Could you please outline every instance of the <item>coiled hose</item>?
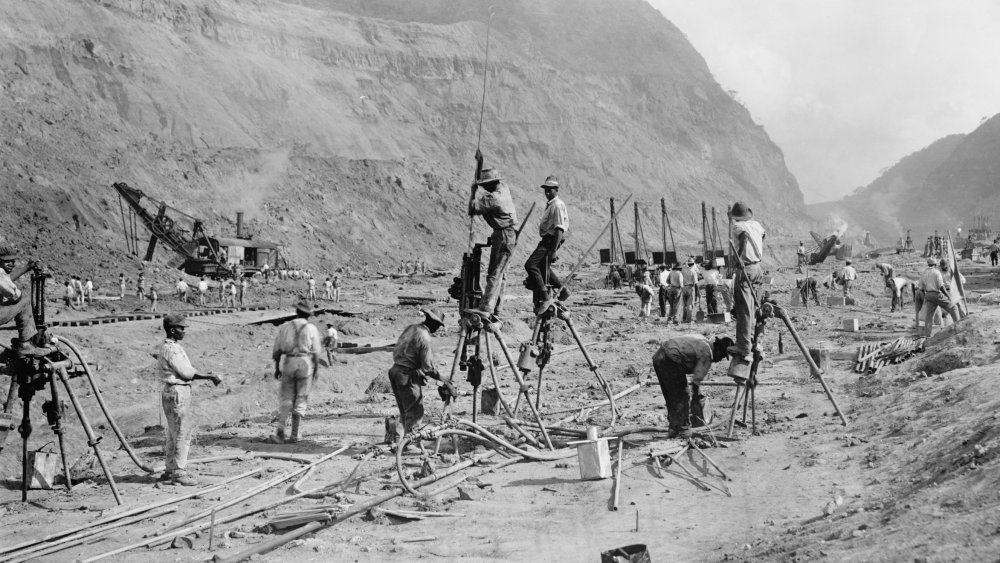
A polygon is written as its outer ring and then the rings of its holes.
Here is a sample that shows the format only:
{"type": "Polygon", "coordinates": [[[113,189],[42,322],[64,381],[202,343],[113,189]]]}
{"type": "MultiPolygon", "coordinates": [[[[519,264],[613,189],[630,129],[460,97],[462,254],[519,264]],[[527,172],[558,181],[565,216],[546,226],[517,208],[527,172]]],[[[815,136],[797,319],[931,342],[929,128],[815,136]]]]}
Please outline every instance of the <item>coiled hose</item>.
{"type": "Polygon", "coordinates": [[[132,460],[139,468],[148,473],[154,473],[154,469],[141,461],[126,440],[108,409],[103,399],[102,395],[89,367],[78,348],[70,341],[64,337],[58,336],[53,336],[52,340],[56,345],[61,344],[65,345],[76,357],[79,363],[82,367],[92,389],[99,406],[113,431],[119,440],[123,448],[132,460]]]}
{"type": "Polygon", "coordinates": [[[415,438],[422,438],[430,440],[449,435],[461,436],[482,442],[494,447],[499,446],[526,458],[538,461],[554,461],[564,459],[576,455],[576,448],[567,448],[546,453],[525,450],[517,447],[479,425],[466,420],[458,420],[456,424],[466,426],[473,431],[456,428],[436,429],[411,436],[404,436],[397,445],[396,452],[396,462],[397,474],[404,489],[409,493],[419,497],[425,497],[430,496],[416,490],[405,477],[402,461],[402,453],[406,446],[415,438]]]}

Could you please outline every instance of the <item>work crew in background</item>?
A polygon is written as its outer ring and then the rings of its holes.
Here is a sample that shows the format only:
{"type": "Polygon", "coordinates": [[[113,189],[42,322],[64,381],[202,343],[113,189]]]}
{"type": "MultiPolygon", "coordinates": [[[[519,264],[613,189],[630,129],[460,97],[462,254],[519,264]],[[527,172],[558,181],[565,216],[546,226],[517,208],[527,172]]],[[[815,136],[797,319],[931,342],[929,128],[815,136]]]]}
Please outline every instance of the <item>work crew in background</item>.
{"type": "Polygon", "coordinates": [[[93,296],[94,286],[91,278],[88,277],[84,285],[84,296],[89,303],[93,303],[93,296]]]}
{"type": "Polygon", "coordinates": [[[339,302],[341,295],[341,281],[339,275],[334,275],[332,281],[333,293],[333,297],[335,302],[339,302]]]}
{"type": "MultiPolygon", "coordinates": [[[[921,320],[922,320],[921,314],[924,302],[924,293],[921,282],[919,280],[916,282],[911,282],[911,290],[914,299],[915,315],[915,320],[914,327],[919,329],[921,320]]],[[[937,265],[937,261],[932,257],[927,257],[927,268],[933,268],[937,265]]]]}
{"type": "Polygon", "coordinates": [[[811,295],[816,305],[820,305],[818,294],[818,288],[819,282],[813,275],[805,278],[796,279],[796,286],[799,292],[802,306],[807,308],[808,296],[811,295]]]}
{"type": "Polygon", "coordinates": [[[802,273],[804,272],[803,268],[807,265],[807,255],[804,243],[800,241],[800,243],[796,252],[797,258],[797,273],[802,273]]]}
{"type": "Polygon", "coordinates": [[[279,404],[274,434],[268,439],[272,443],[298,442],[301,438],[301,421],[307,409],[309,391],[317,376],[320,356],[322,352],[321,340],[318,329],[308,321],[314,311],[311,302],[301,301],[296,306],[296,318],[286,322],[279,327],[272,351],[272,358],[274,362],[274,378],[280,380],[279,404]],[[289,415],[291,413],[291,434],[286,437],[285,429],[289,415]]]}
{"type": "Polygon", "coordinates": [[[242,307],[245,303],[245,298],[247,294],[248,286],[249,281],[245,277],[240,279],[239,294],[238,292],[239,303],[242,307]]]}
{"type": "Polygon", "coordinates": [[[911,283],[907,278],[901,277],[893,277],[891,281],[891,289],[893,297],[893,300],[891,308],[891,312],[895,312],[897,310],[902,311],[904,304],[904,288],[911,283]]]}
{"type": "Polygon", "coordinates": [[[68,307],[75,308],[76,299],[76,295],[75,291],[74,286],[71,279],[66,279],[64,286],[64,304],[68,307]]]}
{"type": "Polygon", "coordinates": [[[892,299],[891,306],[891,313],[902,308],[902,287],[896,283],[896,278],[894,274],[894,267],[888,263],[877,263],[876,266],[882,276],[885,287],[890,290],[892,299]]]}
{"type": "Polygon", "coordinates": [[[553,298],[546,286],[546,278],[553,291],[558,290],[557,296],[560,301],[564,301],[569,297],[569,293],[551,267],[557,258],[557,251],[564,241],[569,225],[568,214],[565,203],[558,197],[559,185],[557,177],[549,175],[541,186],[547,200],[539,227],[540,241],[524,265],[529,278],[525,285],[533,291],[533,298],[537,315],[548,309],[547,303],[553,298]]]}
{"type": "Polygon", "coordinates": [[[141,302],[146,298],[145,285],[145,280],[144,273],[140,271],[137,277],[136,285],[136,289],[137,299],[141,302]]]}
{"type": "Polygon", "coordinates": [[[640,306],[639,317],[641,318],[650,316],[653,293],[652,287],[643,283],[638,283],[633,287],[640,300],[640,306]]]}
{"type": "Polygon", "coordinates": [[[157,374],[162,383],[161,394],[161,403],[166,421],[164,450],[165,470],[158,480],[185,486],[194,486],[198,481],[186,471],[192,427],[192,422],[189,415],[191,404],[191,385],[194,380],[210,380],[217,386],[221,381],[221,377],[214,375],[207,376],[198,374],[189,359],[180,342],[184,338],[187,325],[185,318],[177,313],[164,316],[163,325],[166,337],[160,348],[157,360],[157,374]]]}
{"type": "Polygon", "coordinates": [[[187,303],[187,297],[189,286],[182,278],[178,278],[176,285],[176,295],[179,301],[187,303]]]}
{"type": "Polygon", "coordinates": [[[228,284],[228,299],[230,307],[236,307],[236,300],[238,292],[236,282],[236,280],[230,280],[228,284]]]}
{"type": "Polygon", "coordinates": [[[73,276],[73,283],[77,298],[77,304],[81,306],[84,304],[84,289],[82,281],[79,276],[73,276]]]}
{"type": "Polygon", "coordinates": [[[991,266],[996,267],[998,264],[998,260],[1000,260],[1000,239],[995,239],[989,248],[989,254],[991,266]]]}
{"type": "Polygon", "coordinates": [[[679,323],[677,318],[683,284],[683,276],[680,265],[675,263],[672,268],[667,277],[667,297],[669,305],[669,310],[667,322],[673,321],[675,325],[679,323]]]}
{"type": "Polygon", "coordinates": [[[315,279],[310,276],[307,281],[308,299],[314,302],[317,298],[316,285],[315,279]]]}
{"type": "Polygon", "coordinates": [[[951,300],[949,283],[950,277],[950,265],[943,259],[936,268],[929,259],[927,269],[921,276],[919,283],[919,288],[923,293],[923,299],[926,310],[924,321],[925,325],[925,334],[928,338],[933,334],[933,321],[935,310],[939,307],[952,318],[953,323],[958,323],[960,319],[956,306],[951,300]]]}
{"type": "Polygon", "coordinates": [[[158,291],[155,285],[152,285],[148,293],[148,297],[150,301],[150,311],[155,313],[156,309],[158,300],[158,291]]]}
{"type": "Polygon", "coordinates": [[[690,323],[694,322],[694,305],[697,294],[697,284],[699,280],[699,270],[693,258],[688,260],[687,267],[681,270],[683,287],[681,292],[683,303],[683,322],[690,323]]]}
{"type": "Polygon", "coordinates": [[[122,272],[119,277],[118,284],[119,282],[120,295],[120,299],[123,300],[125,296],[126,290],[126,281],[122,272]]]}
{"type": "Polygon", "coordinates": [[[734,358],[748,367],[752,360],[752,335],[755,324],[756,312],[759,305],[755,300],[755,292],[758,296],[763,277],[763,273],[760,264],[763,254],[763,246],[766,233],[761,224],[753,218],[752,210],[742,202],[735,202],[731,209],[736,252],[739,259],[734,265],[736,269],[734,280],[734,312],[736,319],[736,333],[735,344],[730,351],[734,358]]]}
{"type": "Polygon", "coordinates": [[[706,309],[708,314],[718,314],[718,307],[716,299],[716,289],[718,285],[722,283],[721,275],[719,271],[712,262],[706,263],[703,279],[705,290],[706,309]]]}
{"type": "Polygon", "coordinates": [[[841,271],[840,282],[842,284],[844,297],[846,298],[851,296],[851,289],[857,278],[857,272],[853,266],[851,260],[847,258],[845,265],[841,271]]]}
{"type": "Polygon", "coordinates": [[[486,168],[481,171],[479,179],[473,184],[468,207],[469,216],[480,215],[493,230],[489,240],[491,247],[485,287],[478,308],[474,312],[487,319],[494,315],[499,316],[500,300],[508,263],[516,243],[516,234],[517,215],[509,189],[503,182],[498,169],[486,168]],[[484,189],[477,195],[477,186],[484,189]]]}
{"type": "Polygon", "coordinates": [[[333,362],[338,360],[333,350],[334,350],[338,347],[339,337],[338,332],[332,323],[327,323],[326,335],[323,340],[323,348],[325,349],[328,361],[328,365],[332,366],[333,362]]]}
{"type": "Polygon", "coordinates": [[[333,301],[333,284],[329,275],[324,282],[324,299],[333,301]]]}
{"type": "Polygon", "coordinates": [[[49,349],[35,346],[33,340],[38,332],[35,323],[30,302],[30,296],[23,294],[15,282],[28,271],[36,266],[36,262],[29,258],[22,267],[15,269],[16,253],[12,247],[7,245],[0,245],[0,327],[14,320],[18,336],[14,343],[14,352],[22,356],[43,356],[49,353],[49,349]]]}
{"type": "Polygon", "coordinates": [[[447,397],[452,398],[456,395],[451,383],[444,381],[436,366],[431,337],[444,323],[444,317],[438,309],[421,309],[425,319],[421,322],[407,326],[398,339],[393,352],[393,365],[388,372],[391,388],[395,398],[399,413],[397,420],[397,435],[402,437],[419,428],[424,414],[422,389],[428,377],[441,381],[444,389],[438,391],[443,400],[447,397]]]}
{"type": "Polygon", "coordinates": [[[668,438],[690,438],[692,425],[696,427],[705,426],[707,422],[704,412],[704,397],[700,392],[700,384],[706,377],[713,363],[721,361],[727,357],[727,351],[734,343],[729,337],[718,337],[711,339],[701,335],[682,335],[663,342],[653,356],[653,366],[666,404],[669,429],[668,438]]]}
{"type": "Polygon", "coordinates": [[[659,316],[664,318],[667,314],[668,294],[669,281],[668,283],[669,270],[666,264],[658,266],[657,282],[658,286],[658,296],[659,316]]]}

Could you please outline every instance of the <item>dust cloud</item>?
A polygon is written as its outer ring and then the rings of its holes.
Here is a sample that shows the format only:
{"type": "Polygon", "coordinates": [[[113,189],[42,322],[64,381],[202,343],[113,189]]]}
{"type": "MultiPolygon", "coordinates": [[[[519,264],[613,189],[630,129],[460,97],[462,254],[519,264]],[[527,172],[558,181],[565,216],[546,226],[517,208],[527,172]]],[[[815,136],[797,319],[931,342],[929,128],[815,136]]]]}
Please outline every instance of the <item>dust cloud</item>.
{"type": "Polygon", "coordinates": [[[291,149],[280,149],[262,153],[243,171],[222,179],[215,187],[216,192],[223,203],[226,213],[234,216],[236,212],[242,211],[248,219],[261,217],[266,199],[278,191],[279,183],[286,177],[291,155],[291,149]]]}

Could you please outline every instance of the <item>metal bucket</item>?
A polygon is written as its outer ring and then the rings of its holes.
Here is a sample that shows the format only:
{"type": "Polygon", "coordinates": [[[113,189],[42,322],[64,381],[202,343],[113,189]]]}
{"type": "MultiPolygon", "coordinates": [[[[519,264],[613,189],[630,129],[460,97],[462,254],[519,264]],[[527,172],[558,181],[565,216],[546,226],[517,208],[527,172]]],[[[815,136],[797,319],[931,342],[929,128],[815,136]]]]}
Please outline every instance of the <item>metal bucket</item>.
{"type": "Polygon", "coordinates": [[[606,551],[601,554],[601,563],[651,563],[651,558],[645,544],[634,544],[606,551]]]}

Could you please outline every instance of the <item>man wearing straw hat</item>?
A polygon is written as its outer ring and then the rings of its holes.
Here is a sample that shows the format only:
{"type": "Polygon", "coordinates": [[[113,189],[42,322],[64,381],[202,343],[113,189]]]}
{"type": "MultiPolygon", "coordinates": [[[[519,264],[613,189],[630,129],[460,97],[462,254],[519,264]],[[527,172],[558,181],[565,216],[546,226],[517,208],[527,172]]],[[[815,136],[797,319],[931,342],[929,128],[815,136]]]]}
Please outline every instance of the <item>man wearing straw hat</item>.
{"type": "Polygon", "coordinates": [[[322,352],[321,340],[318,329],[308,321],[314,311],[312,304],[301,299],[296,306],[296,317],[284,323],[278,330],[272,352],[274,363],[274,377],[280,380],[279,405],[275,426],[275,433],[267,440],[272,443],[298,442],[301,438],[301,420],[307,408],[309,391],[317,376],[320,356],[322,352]],[[285,426],[290,413],[291,417],[291,433],[286,439],[285,426]]]}
{"type": "Polygon", "coordinates": [[[499,300],[507,266],[516,242],[516,230],[517,216],[510,192],[504,183],[498,170],[494,168],[482,169],[479,180],[474,183],[468,210],[470,216],[480,215],[494,231],[490,237],[491,250],[485,288],[478,309],[471,311],[488,319],[499,310],[499,300]],[[477,197],[476,188],[481,186],[484,191],[477,197]]]}
{"type": "Polygon", "coordinates": [[[524,285],[533,291],[533,301],[536,308],[535,315],[540,315],[548,309],[554,296],[550,294],[546,286],[546,282],[557,292],[555,296],[561,301],[567,300],[570,294],[550,267],[556,261],[558,248],[563,244],[569,226],[568,213],[565,203],[558,197],[559,183],[557,176],[549,175],[540,187],[544,190],[547,201],[539,227],[540,240],[536,248],[526,261],[525,267],[528,277],[524,285]]]}
{"type": "Polygon", "coordinates": [[[735,202],[730,211],[733,224],[734,243],[738,259],[734,265],[736,269],[734,281],[734,313],[736,324],[735,344],[729,351],[733,358],[748,367],[752,360],[752,335],[755,323],[756,310],[759,305],[756,301],[755,294],[763,280],[763,272],[760,265],[763,255],[763,243],[766,233],[760,223],[753,219],[753,212],[744,202],[735,202]]]}

